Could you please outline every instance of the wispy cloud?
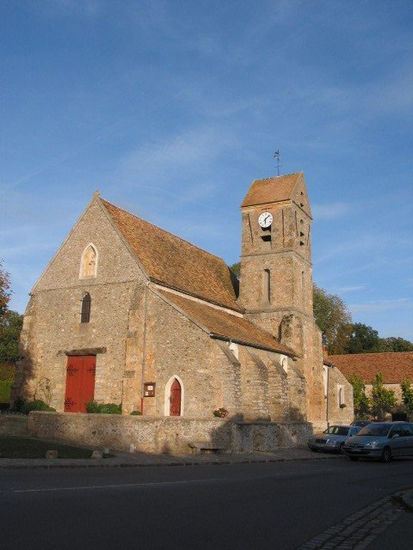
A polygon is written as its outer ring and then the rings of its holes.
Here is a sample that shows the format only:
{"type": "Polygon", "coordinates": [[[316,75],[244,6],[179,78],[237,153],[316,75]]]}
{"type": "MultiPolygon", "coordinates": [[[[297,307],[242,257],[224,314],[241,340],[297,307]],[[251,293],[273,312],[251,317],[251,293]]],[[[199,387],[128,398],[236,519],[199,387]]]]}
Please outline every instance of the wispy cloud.
{"type": "Polygon", "coordinates": [[[102,2],[98,0],[43,0],[43,2],[34,3],[34,7],[44,15],[49,16],[62,16],[73,15],[94,16],[98,14],[101,8],[102,2]]]}
{"type": "Polygon", "coordinates": [[[337,292],[342,294],[352,292],[354,292],[365,289],[366,287],[365,283],[360,285],[350,286],[337,287],[337,292]]]}
{"type": "Polygon", "coordinates": [[[2,254],[9,259],[18,258],[25,256],[34,256],[40,252],[53,250],[53,243],[47,242],[36,242],[30,243],[10,246],[6,246],[2,245],[1,248],[2,254]]]}
{"type": "Polygon", "coordinates": [[[398,298],[394,299],[390,299],[374,301],[364,303],[360,304],[350,304],[349,306],[352,312],[375,311],[375,312],[391,310],[404,309],[402,310],[409,309],[407,310],[413,309],[413,301],[408,298],[398,298]]]}
{"type": "Polygon", "coordinates": [[[348,214],[351,210],[351,206],[349,203],[341,202],[336,202],[328,204],[314,204],[312,208],[313,215],[316,220],[330,220],[338,218],[348,214]]]}
{"type": "Polygon", "coordinates": [[[379,113],[383,114],[407,114],[411,118],[413,105],[413,96],[412,92],[413,86],[413,71],[411,67],[400,67],[393,79],[381,82],[372,87],[369,94],[367,108],[375,114],[379,113]]]}
{"type": "Polygon", "coordinates": [[[321,255],[315,258],[314,263],[319,264],[323,262],[328,262],[335,258],[340,258],[348,255],[352,256],[358,252],[366,252],[372,250],[377,250],[377,243],[380,242],[382,246],[390,239],[388,235],[382,235],[382,241],[378,233],[374,235],[361,235],[357,238],[352,238],[349,240],[332,243],[331,248],[323,251],[321,255]]]}
{"type": "MultiPolygon", "coordinates": [[[[145,144],[129,153],[121,159],[119,170],[123,180],[138,187],[156,181],[158,186],[163,189],[168,188],[168,184],[175,178],[184,179],[195,172],[199,173],[213,161],[218,158],[237,142],[237,138],[229,131],[221,131],[215,127],[206,126],[183,131],[165,140],[145,144]]],[[[210,185],[201,182],[199,191],[201,194],[213,190],[210,185]]],[[[192,190],[194,194],[194,188],[199,186],[195,183],[192,190]]]]}

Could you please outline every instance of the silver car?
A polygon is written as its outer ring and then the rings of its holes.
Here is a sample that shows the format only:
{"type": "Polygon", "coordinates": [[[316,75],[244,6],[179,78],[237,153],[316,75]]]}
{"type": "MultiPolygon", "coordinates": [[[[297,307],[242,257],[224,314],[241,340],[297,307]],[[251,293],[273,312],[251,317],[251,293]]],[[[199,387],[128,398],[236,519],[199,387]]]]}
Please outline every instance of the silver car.
{"type": "Polygon", "coordinates": [[[309,438],[307,443],[309,448],[313,451],[336,452],[342,452],[344,444],[348,437],[356,434],[361,428],[358,426],[354,426],[332,425],[323,432],[324,433],[316,434],[309,438]]]}
{"type": "Polygon", "coordinates": [[[379,459],[385,462],[390,462],[393,457],[413,456],[413,424],[406,422],[375,422],[368,425],[361,429],[358,434],[348,439],[343,448],[344,453],[352,460],[357,460],[362,457],[379,459]]]}

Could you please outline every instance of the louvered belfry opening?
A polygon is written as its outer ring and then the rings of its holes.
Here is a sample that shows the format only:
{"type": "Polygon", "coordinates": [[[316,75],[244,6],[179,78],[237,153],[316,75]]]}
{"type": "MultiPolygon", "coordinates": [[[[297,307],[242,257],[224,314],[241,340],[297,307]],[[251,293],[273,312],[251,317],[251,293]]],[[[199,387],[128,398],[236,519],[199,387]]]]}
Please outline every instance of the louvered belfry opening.
{"type": "Polygon", "coordinates": [[[91,305],[91,298],[89,293],[86,293],[83,298],[82,300],[81,319],[81,323],[89,323],[90,319],[91,305]]]}

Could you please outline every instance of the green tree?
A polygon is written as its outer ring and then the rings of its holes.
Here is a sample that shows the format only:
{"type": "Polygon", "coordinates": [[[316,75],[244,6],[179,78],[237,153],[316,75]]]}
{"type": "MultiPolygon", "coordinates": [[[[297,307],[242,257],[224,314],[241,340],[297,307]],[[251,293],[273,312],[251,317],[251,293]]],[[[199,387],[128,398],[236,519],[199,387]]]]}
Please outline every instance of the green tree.
{"type": "Polygon", "coordinates": [[[324,290],[314,285],[313,300],[313,309],[316,322],[323,334],[325,343],[330,354],[337,354],[344,353],[352,329],[351,320],[351,316],[345,304],[341,298],[335,295],[330,295],[324,290]]]}
{"type": "Polygon", "coordinates": [[[14,311],[8,311],[0,320],[0,363],[15,363],[19,357],[19,352],[18,348],[21,329],[23,321],[23,316],[14,311]]]}
{"type": "Polygon", "coordinates": [[[236,263],[235,263],[230,266],[229,265],[230,269],[237,279],[241,278],[240,277],[240,262],[236,263]]]}
{"type": "Polygon", "coordinates": [[[22,321],[23,317],[16,312],[8,310],[8,306],[11,294],[10,283],[10,276],[3,268],[2,262],[0,260],[0,363],[14,363],[18,358],[18,345],[20,333],[22,326],[22,321]]]}
{"type": "Polygon", "coordinates": [[[397,352],[404,352],[413,351],[413,343],[400,337],[389,337],[387,338],[381,339],[381,345],[382,351],[397,352]]]}
{"type": "Polygon", "coordinates": [[[371,327],[361,323],[353,323],[351,333],[346,345],[345,352],[350,354],[359,353],[378,352],[383,350],[381,340],[378,335],[378,332],[371,327]]]}
{"type": "Polygon", "coordinates": [[[3,268],[2,262],[0,259],[0,320],[3,318],[7,311],[11,293],[10,286],[10,278],[9,274],[3,268]]]}
{"type": "Polygon", "coordinates": [[[357,418],[363,419],[368,417],[370,412],[369,407],[369,401],[366,395],[365,390],[365,385],[360,375],[356,374],[352,374],[349,378],[349,382],[353,385],[353,389],[354,411],[357,418]]]}
{"type": "Polygon", "coordinates": [[[401,385],[402,395],[402,400],[406,407],[406,408],[410,414],[413,413],[413,390],[411,386],[412,385],[410,380],[406,378],[402,381],[401,385]]]}
{"type": "Polygon", "coordinates": [[[396,399],[394,391],[384,388],[382,373],[378,373],[372,383],[372,394],[370,400],[370,411],[376,420],[384,420],[386,413],[390,412],[396,405],[396,399]]]}

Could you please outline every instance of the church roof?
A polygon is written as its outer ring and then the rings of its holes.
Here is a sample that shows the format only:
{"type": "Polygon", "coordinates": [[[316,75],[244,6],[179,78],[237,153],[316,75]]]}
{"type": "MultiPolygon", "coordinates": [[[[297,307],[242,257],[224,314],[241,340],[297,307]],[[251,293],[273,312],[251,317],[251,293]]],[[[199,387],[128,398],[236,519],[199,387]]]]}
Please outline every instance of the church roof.
{"type": "Polygon", "coordinates": [[[371,384],[377,373],[383,374],[383,382],[387,384],[400,384],[405,378],[409,378],[413,383],[413,352],[383,352],[381,353],[347,354],[339,355],[332,355],[327,357],[327,361],[337,367],[347,378],[353,374],[359,375],[365,384],[371,384]]]}
{"type": "Polygon", "coordinates": [[[288,200],[291,196],[297,181],[303,176],[302,172],[298,172],[291,174],[275,177],[258,180],[255,180],[252,184],[241,206],[244,207],[277,202],[288,200]]]}
{"type": "Polygon", "coordinates": [[[182,292],[237,311],[243,311],[236,302],[236,296],[232,283],[230,270],[223,260],[168,232],[139,218],[128,212],[104,200],[100,199],[115,224],[125,239],[136,254],[147,276],[153,281],[182,292]]]}
{"type": "Polygon", "coordinates": [[[180,296],[174,293],[157,289],[161,294],[171,302],[175,304],[178,308],[210,332],[210,336],[268,350],[278,352],[293,357],[297,355],[292,349],[279,343],[271,334],[256,326],[246,319],[237,315],[229,313],[207,304],[180,296]]]}

